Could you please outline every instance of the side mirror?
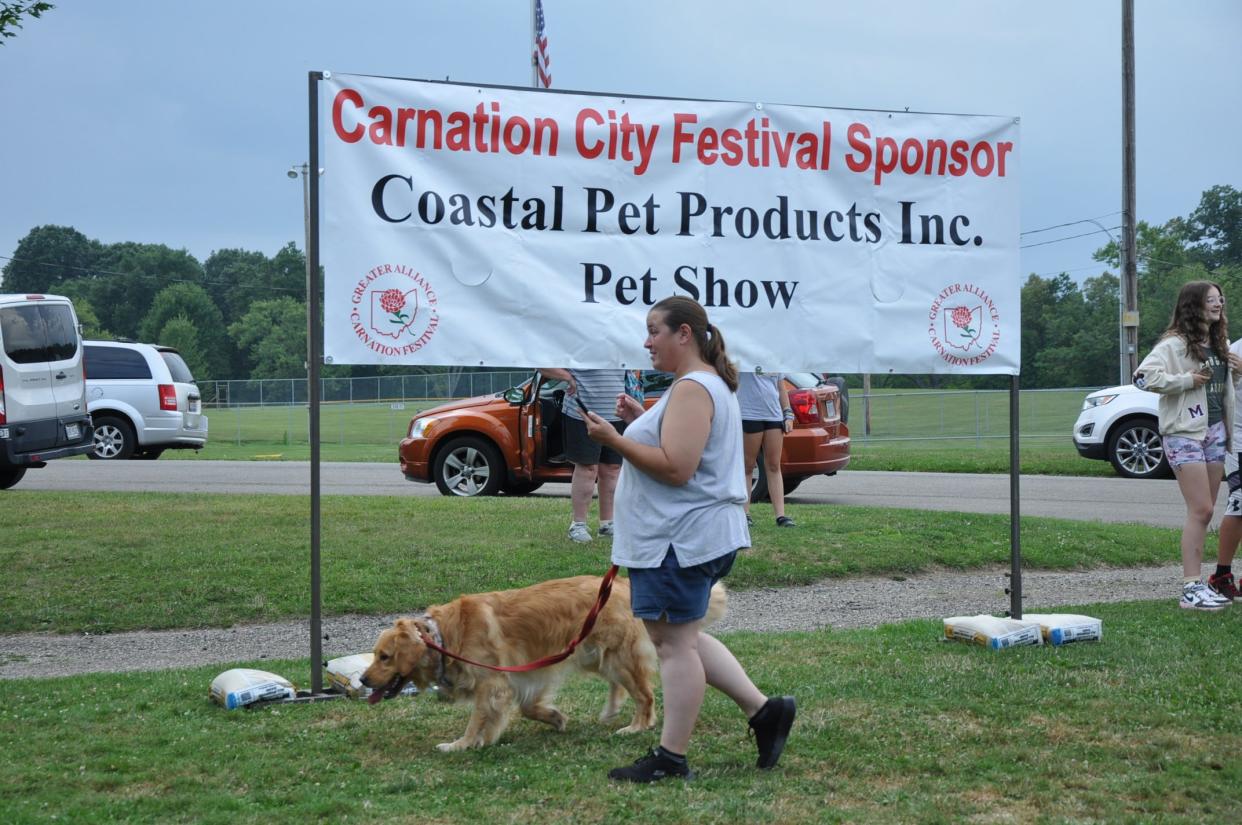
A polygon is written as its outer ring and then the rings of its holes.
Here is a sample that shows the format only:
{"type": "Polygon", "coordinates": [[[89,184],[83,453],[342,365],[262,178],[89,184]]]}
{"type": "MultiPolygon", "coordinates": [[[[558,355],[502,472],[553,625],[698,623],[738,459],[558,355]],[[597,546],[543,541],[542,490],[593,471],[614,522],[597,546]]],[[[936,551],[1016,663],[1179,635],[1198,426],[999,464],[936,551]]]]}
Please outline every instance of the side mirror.
{"type": "Polygon", "coordinates": [[[525,401],[525,390],[521,387],[514,387],[507,390],[502,394],[505,401],[512,405],[522,405],[525,401]]]}

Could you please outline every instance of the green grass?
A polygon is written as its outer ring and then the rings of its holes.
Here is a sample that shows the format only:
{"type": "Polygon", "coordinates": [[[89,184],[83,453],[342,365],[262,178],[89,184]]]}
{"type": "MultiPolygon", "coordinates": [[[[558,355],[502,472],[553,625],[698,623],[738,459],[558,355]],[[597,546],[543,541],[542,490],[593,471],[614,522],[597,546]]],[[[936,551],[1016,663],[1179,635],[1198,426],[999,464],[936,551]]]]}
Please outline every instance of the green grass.
{"type": "MultiPolygon", "coordinates": [[[[8,490],[0,517],[0,570],[0,633],[35,630],[107,632],[141,628],[216,627],[305,616],[309,599],[309,504],[301,497],[109,493],[81,494],[26,491],[8,490]]],[[[462,593],[522,586],[547,579],[586,573],[602,574],[608,565],[608,544],[574,545],[564,537],[569,502],[558,498],[414,498],[325,496],[322,501],[322,605],[326,614],[403,612],[448,600],[462,593]]],[[[939,567],[968,569],[1009,566],[1008,516],[815,505],[798,505],[799,531],[781,530],[772,525],[769,506],[757,504],[754,543],[729,578],[735,589],[807,584],[830,577],[870,574],[904,575],[939,567]]],[[[1051,569],[1165,564],[1178,559],[1177,531],[1137,525],[1087,523],[1028,517],[1022,520],[1024,566],[1051,569]]]]}
{"type": "MultiPolygon", "coordinates": [[[[798,720],[779,768],[757,772],[742,717],[727,700],[710,690],[689,753],[699,779],[638,788],[607,782],[606,769],[630,761],[656,740],[651,732],[621,739],[595,720],[605,692],[599,680],[571,680],[559,702],[571,720],[564,734],[518,718],[496,747],[443,755],[433,745],[459,736],[468,710],[417,696],[373,706],[346,701],[228,712],[207,704],[207,684],[223,667],[146,674],[98,675],[8,683],[0,710],[0,742],[7,764],[0,776],[0,813],[7,824],[50,821],[162,823],[410,822],[688,823],[1229,822],[1242,818],[1242,714],[1238,713],[1236,672],[1219,664],[1238,655],[1242,613],[1188,615],[1171,601],[1080,607],[1104,621],[1105,641],[1061,648],[1023,648],[997,653],[964,644],[941,642],[938,621],[909,622],[871,630],[778,634],[730,634],[724,637],[763,690],[794,693],[799,703],[798,720]]],[[[307,662],[253,663],[304,682],[307,662]]]]}

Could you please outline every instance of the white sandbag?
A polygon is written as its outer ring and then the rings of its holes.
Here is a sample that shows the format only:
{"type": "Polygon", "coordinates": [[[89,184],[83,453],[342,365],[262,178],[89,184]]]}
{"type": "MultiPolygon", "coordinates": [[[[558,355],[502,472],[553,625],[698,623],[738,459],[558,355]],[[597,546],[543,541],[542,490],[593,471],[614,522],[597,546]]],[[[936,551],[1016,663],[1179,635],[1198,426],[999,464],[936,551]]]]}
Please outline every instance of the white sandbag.
{"type": "Polygon", "coordinates": [[[1039,623],[1032,621],[982,615],[954,617],[944,619],[944,631],[946,639],[971,642],[996,650],[1025,645],[1042,645],[1042,636],[1039,623]]]}
{"type": "Polygon", "coordinates": [[[1038,614],[1026,613],[1023,617],[1023,621],[1033,621],[1039,623],[1042,637],[1046,643],[1056,646],[1079,641],[1097,641],[1102,639],[1102,621],[1093,617],[1071,614],[1038,614]]]}
{"type": "MultiPolygon", "coordinates": [[[[360,678],[373,661],[373,653],[363,653],[332,659],[326,663],[327,680],[332,687],[350,698],[368,698],[373,690],[361,684],[360,678]]],[[[401,690],[401,695],[415,695],[418,691],[415,685],[409,683],[401,690]]]]}
{"type": "Polygon", "coordinates": [[[220,674],[211,682],[209,694],[212,701],[228,709],[236,709],[256,702],[296,698],[296,690],[293,684],[279,675],[254,669],[239,668],[226,671],[220,674]]]}

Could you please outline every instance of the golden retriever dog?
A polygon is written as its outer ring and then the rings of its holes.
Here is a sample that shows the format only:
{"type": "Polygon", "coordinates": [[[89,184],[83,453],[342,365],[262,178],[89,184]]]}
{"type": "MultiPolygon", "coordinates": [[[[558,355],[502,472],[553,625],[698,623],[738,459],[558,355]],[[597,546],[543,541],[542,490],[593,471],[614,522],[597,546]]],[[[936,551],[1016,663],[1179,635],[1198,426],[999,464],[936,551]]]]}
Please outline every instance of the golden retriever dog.
{"type": "MultiPolygon", "coordinates": [[[[653,680],[657,667],[655,651],[641,622],[630,611],[629,580],[616,578],[610,598],[592,630],[567,659],[548,667],[524,672],[495,671],[464,663],[426,646],[424,636],[449,651],[486,665],[517,666],[562,652],[578,634],[602,584],[600,577],[582,576],[540,583],[526,588],[461,596],[448,604],[429,607],[422,616],[397,619],[393,626],[382,631],[373,649],[374,660],[361,677],[362,684],[372,689],[371,703],[396,696],[409,681],[422,690],[436,685],[443,699],[472,704],[472,714],[462,737],[436,746],[442,751],[455,751],[494,744],[506,729],[514,704],[525,717],[564,730],[567,718],[553,703],[561,682],[572,672],[596,673],[611,685],[600,719],[605,722],[617,717],[626,692],[636,705],[631,722],[617,733],[629,733],[650,729],[656,721],[653,680]]],[[[724,616],[727,596],[722,584],[713,587],[706,624],[724,616]]]]}

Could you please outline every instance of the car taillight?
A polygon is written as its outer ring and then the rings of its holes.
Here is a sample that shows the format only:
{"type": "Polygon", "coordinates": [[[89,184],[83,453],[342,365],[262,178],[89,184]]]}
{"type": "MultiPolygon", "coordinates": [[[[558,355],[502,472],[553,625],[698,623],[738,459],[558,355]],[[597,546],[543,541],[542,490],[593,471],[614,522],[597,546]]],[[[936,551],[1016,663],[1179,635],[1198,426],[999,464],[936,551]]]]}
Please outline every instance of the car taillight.
{"type": "Polygon", "coordinates": [[[158,387],[160,409],[166,411],[177,411],[177,397],[175,385],[161,384],[158,387]]]}
{"type": "Polygon", "coordinates": [[[790,406],[794,413],[796,421],[803,424],[815,424],[821,421],[818,407],[817,398],[813,391],[804,389],[789,392],[788,397],[790,406]]]}

